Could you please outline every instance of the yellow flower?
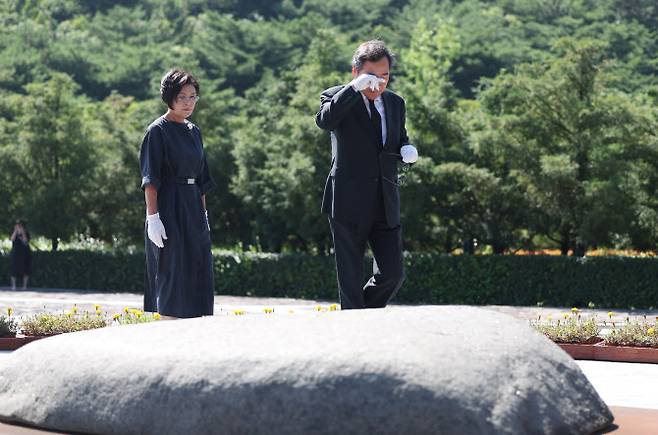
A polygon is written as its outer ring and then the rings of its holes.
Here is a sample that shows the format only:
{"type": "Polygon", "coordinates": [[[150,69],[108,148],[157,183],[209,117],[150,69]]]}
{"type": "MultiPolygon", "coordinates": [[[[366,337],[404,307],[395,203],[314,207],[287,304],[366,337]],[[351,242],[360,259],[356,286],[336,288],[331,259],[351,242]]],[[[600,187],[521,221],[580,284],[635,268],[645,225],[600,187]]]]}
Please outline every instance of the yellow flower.
{"type": "Polygon", "coordinates": [[[153,317],[155,320],[159,320],[161,319],[161,315],[159,313],[155,313],[154,312],[153,317]]]}
{"type": "Polygon", "coordinates": [[[74,305],[71,311],[74,314],[76,314],[78,310],[77,307],[77,305],[74,305]]]}
{"type": "Polygon", "coordinates": [[[329,311],[337,311],[338,309],[338,305],[336,304],[331,304],[329,307],[329,311]]]}
{"type": "Polygon", "coordinates": [[[103,313],[99,310],[96,310],[96,314],[97,316],[101,316],[102,314],[103,313]]]}
{"type": "Polygon", "coordinates": [[[13,309],[12,307],[8,307],[7,310],[8,316],[11,317],[13,313],[13,309]]]}
{"type": "Polygon", "coordinates": [[[269,314],[274,312],[274,309],[272,308],[264,308],[263,311],[265,314],[269,314]]]}
{"type": "Polygon", "coordinates": [[[123,308],[124,313],[128,314],[130,310],[128,307],[124,307],[124,310],[123,308]]]}
{"type": "Polygon", "coordinates": [[[142,314],[142,312],[138,311],[134,314],[136,314],[137,318],[141,318],[142,314]]]}
{"type": "Polygon", "coordinates": [[[610,312],[607,313],[609,318],[612,318],[613,314],[614,313],[610,311],[610,312]]]}
{"type": "Polygon", "coordinates": [[[315,308],[315,310],[319,312],[322,311],[323,311],[323,310],[322,306],[318,305],[315,308]]]}
{"type": "Polygon", "coordinates": [[[652,337],[655,333],[655,329],[652,327],[648,329],[647,332],[648,335],[652,335],[652,337]]]}
{"type": "Polygon", "coordinates": [[[569,315],[569,313],[564,313],[563,315],[564,319],[568,319],[569,315]]]}
{"type": "Polygon", "coordinates": [[[575,314],[576,313],[580,310],[579,309],[575,307],[574,306],[571,310],[571,312],[575,314]]]}
{"type": "Polygon", "coordinates": [[[94,307],[96,312],[100,311],[101,307],[99,304],[95,304],[94,307]]]}
{"type": "Polygon", "coordinates": [[[68,312],[67,314],[66,312],[67,318],[71,318],[72,317],[72,313],[70,312],[68,312]]]}
{"type": "Polygon", "coordinates": [[[244,315],[245,313],[245,311],[240,309],[235,309],[237,310],[233,310],[234,315],[244,315]]]}
{"type": "Polygon", "coordinates": [[[113,317],[114,320],[118,320],[121,316],[121,315],[117,313],[118,314],[114,314],[113,317]]]}

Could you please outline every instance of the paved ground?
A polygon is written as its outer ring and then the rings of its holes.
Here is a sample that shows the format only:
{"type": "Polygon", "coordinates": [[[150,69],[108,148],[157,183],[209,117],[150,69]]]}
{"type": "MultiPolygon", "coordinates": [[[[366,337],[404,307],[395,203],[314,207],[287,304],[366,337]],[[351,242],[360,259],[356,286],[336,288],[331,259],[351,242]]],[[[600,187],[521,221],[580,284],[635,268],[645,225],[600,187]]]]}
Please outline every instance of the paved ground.
{"type": "MultiPolygon", "coordinates": [[[[12,307],[16,316],[27,315],[44,311],[55,312],[70,311],[75,304],[80,312],[87,310],[94,313],[96,304],[101,305],[101,310],[106,312],[110,315],[121,312],[124,307],[141,309],[143,305],[143,295],[133,293],[108,293],[84,292],[56,289],[33,289],[13,291],[6,288],[0,287],[0,312],[5,312],[8,307],[12,307]]],[[[215,296],[215,313],[237,309],[242,309],[248,312],[261,312],[263,308],[286,306],[286,310],[296,308],[311,310],[320,303],[326,307],[332,302],[322,302],[296,299],[266,298],[236,297],[229,296],[215,296]]]]}
{"type": "MultiPolygon", "coordinates": [[[[632,417],[632,421],[645,421],[657,428],[654,433],[658,433],[658,364],[621,363],[590,361],[578,361],[579,366],[607,404],[613,407],[620,407],[619,412],[632,417]],[[641,417],[637,417],[637,408],[647,410],[641,417]],[[630,411],[626,408],[636,408],[630,411]]],[[[142,295],[130,293],[105,293],[85,292],[56,289],[33,289],[13,291],[5,287],[0,287],[0,312],[4,312],[10,305],[17,316],[26,315],[42,311],[69,311],[75,304],[80,311],[88,310],[93,312],[95,303],[101,305],[101,309],[109,314],[118,313],[125,307],[142,308],[142,295]]],[[[315,310],[318,305],[326,309],[333,301],[314,301],[291,299],[215,296],[215,315],[229,314],[235,309],[240,309],[248,313],[261,313],[264,308],[298,312],[315,310]]],[[[555,320],[572,308],[491,306],[484,306],[483,308],[507,314],[520,319],[533,320],[539,317],[546,319],[550,314],[555,320]]],[[[613,311],[613,321],[622,322],[628,316],[644,316],[653,321],[658,315],[658,311],[638,311],[598,309],[583,309],[582,314],[587,316],[594,314],[602,321],[608,321],[608,312],[613,311]]],[[[653,433],[651,432],[627,432],[622,430],[614,433],[653,433]]],[[[0,358],[6,357],[10,352],[0,352],[0,358]]]]}
{"type": "MultiPolygon", "coordinates": [[[[101,305],[102,310],[112,314],[121,311],[124,307],[141,308],[143,303],[143,298],[141,294],[129,293],[104,293],[84,291],[75,291],[63,289],[33,289],[12,291],[7,287],[0,287],[0,312],[4,312],[10,305],[17,316],[44,311],[63,311],[70,310],[75,304],[80,311],[88,310],[93,312],[95,303],[101,305]]],[[[261,312],[263,308],[269,307],[284,306],[286,310],[291,309],[312,310],[318,305],[327,306],[338,301],[316,301],[297,299],[247,297],[232,296],[215,296],[215,312],[242,309],[248,312],[261,312]]],[[[554,319],[561,318],[562,314],[570,312],[571,307],[524,307],[489,305],[482,308],[494,310],[520,319],[535,320],[540,316],[544,320],[550,316],[554,319]]],[[[602,308],[598,309],[588,309],[580,307],[582,316],[596,315],[600,322],[609,321],[608,312],[613,311],[612,321],[621,322],[628,316],[645,316],[653,321],[658,315],[658,310],[624,310],[602,308]]]]}

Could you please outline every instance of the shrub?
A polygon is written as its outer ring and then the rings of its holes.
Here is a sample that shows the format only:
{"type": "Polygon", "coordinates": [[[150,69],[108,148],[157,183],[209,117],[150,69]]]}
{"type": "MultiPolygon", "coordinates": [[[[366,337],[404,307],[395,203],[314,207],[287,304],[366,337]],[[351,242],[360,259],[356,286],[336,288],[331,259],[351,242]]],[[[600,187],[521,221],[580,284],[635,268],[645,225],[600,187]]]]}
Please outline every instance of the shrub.
{"type": "MultiPolygon", "coordinates": [[[[411,253],[405,255],[406,280],[395,299],[399,303],[448,304],[485,304],[567,306],[586,306],[590,304],[615,308],[652,308],[658,306],[655,284],[658,280],[658,258],[608,257],[576,258],[572,257],[495,255],[486,256],[448,255],[437,253],[411,253]]],[[[333,257],[298,254],[237,253],[222,251],[214,254],[215,290],[217,294],[333,300],[337,299],[336,271],[333,257]]],[[[30,282],[37,287],[85,289],[118,292],[142,292],[144,288],[144,254],[138,253],[71,251],[57,252],[35,252],[33,258],[33,275],[30,282]]],[[[8,277],[9,261],[7,256],[0,256],[0,273],[8,277]]],[[[372,269],[369,259],[364,264],[363,282],[372,269]]]]}

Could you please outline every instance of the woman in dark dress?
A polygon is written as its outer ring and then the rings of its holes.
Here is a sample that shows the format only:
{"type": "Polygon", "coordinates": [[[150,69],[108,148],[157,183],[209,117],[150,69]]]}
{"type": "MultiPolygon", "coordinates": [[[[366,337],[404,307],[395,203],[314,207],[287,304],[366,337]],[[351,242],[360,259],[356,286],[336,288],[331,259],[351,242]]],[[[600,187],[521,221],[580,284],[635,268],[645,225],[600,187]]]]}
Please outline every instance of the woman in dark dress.
{"type": "Polygon", "coordinates": [[[215,187],[215,183],[209,173],[200,131],[197,126],[186,120],[192,114],[199,97],[199,84],[192,75],[182,70],[175,69],[168,72],[161,81],[161,97],[168,107],[168,111],[152,123],[147,129],[140,149],[141,185],[145,192],[146,212],[145,237],[146,259],[146,272],[144,311],[157,312],[165,318],[187,318],[213,314],[214,280],[210,237],[205,198],[206,193],[215,187]]]}
{"type": "Polygon", "coordinates": [[[17,220],[11,238],[12,243],[11,258],[11,278],[12,290],[16,290],[16,277],[23,277],[23,289],[27,288],[28,279],[31,272],[31,253],[29,245],[30,237],[29,233],[26,227],[26,223],[21,220],[17,220]]]}

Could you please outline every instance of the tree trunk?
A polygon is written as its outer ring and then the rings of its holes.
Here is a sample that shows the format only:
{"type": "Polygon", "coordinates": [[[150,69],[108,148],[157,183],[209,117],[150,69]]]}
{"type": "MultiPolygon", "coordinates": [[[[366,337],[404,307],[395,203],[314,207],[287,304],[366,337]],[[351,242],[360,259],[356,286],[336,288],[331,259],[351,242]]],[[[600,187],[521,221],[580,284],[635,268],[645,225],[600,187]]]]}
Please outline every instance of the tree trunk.
{"type": "Polygon", "coordinates": [[[587,248],[585,244],[581,242],[577,242],[574,249],[573,256],[578,257],[584,257],[586,253],[586,248],[587,248]]]}
{"type": "Polygon", "coordinates": [[[474,241],[472,237],[465,237],[463,240],[463,250],[464,254],[473,255],[475,252],[475,245],[474,241]]]}
{"type": "Polygon", "coordinates": [[[568,255],[569,248],[571,247],[571,236],[570,238],[571,233],[570,229],[567,227],[562,227],[560,230],[560,247],[561,255],[565,256],[568,255]]]}
{"type": "Polygon", "coordinates": [[[452,232],[449,228],[444,239],[444,245],[443,245],[445,253],[449,254],[452,252],[453,246],[453,236],[452,232]]]}
{"type": "Polygon", "coordinates": [[[560,246],[561,255],[565,256],[569,254],[568,253],[570,245],[570,241],[568,236],[563,235],[561,239],[560,246]]]}

